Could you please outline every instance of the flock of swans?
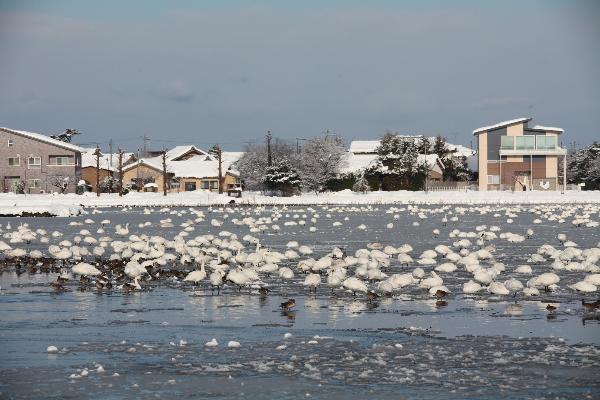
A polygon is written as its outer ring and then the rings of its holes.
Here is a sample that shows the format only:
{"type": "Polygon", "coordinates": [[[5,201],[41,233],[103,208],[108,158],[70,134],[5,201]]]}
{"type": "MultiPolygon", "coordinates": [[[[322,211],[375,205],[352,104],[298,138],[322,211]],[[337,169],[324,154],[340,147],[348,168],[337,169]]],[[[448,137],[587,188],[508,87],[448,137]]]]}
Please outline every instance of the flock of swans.
{"type": "MultiPolygon", "coordinates": [[[[531,297],[564,289],[580,296],[593,295],[600,285],[600,243],[584,248],[576,243],[580,235],[598,235],[599,205],[484,206],[389,207],[385,214],[390,239],[400,236],[403,231],[417,230],[421,224],[428,223],[431,230],[425,233],[435,245],[417,252],[411,244],[371,241],[349,253],[346,245],[331,246],[327,251],[315,243],[300,243],[300,236],[307,242],[325,223],[334,229],[368,233],[370,228],[365,221],[352,228],[349,215],[360,220],[360,214],[378,210],[372,206],[324,206],[316,208],[260,207],[194,209],[143,209],[143,215],[159,214],[165,217],[157,222],[147,221],[138,223],[134,228],[130,223],[114,225],[112,221],[101,218],[102,211],[93,209],[83,221],[71,221],[68,228],[61,230],[34,229],[27,223],[8,222],[0,227],[0,251],[4,268],[14,266],[20,271],[57,273],[51,285],[57,291],[67,290],[68,284],[76,280],[99,291],[115,290],[130,291],[143,290],[165,280],[182,286],[203,287],[218,294],[225,286],[234,292],[246,289],[262,294],[281,288],[355,296],[362,293],[370,301],[380,296],[389,296],[409,292],[439,298],[458,293],[465,295],[531,297]],[[571,235],[553,231],[552,240],[537,246],[531,244],[536,235],[536,224],[551,224],[557,227],[572,225],[571,235]],[[498,225],[483,224],[469,230],[463,228],[462,219],[471,214],[492,216],[498,220],[498,225]],[[275,248],[266,245],[270,236],[285,237],[286,229],[304,230],[299,237],[275,248]],[[516,265],[502,262],[500,247],[519,248],[512,253],[526,257],[526,261],[516,265]],[[532,214],[534,218],[529,226],[515,225],[516,233],[498,226],[510,227],[524,213],[532,214]],[[411,225],[395,228],[404,213],[414,219],[411,225]],[[238,234],[224,230],[224,226],[242,232],[238,234]],[[564,279],[571,283],[563,286],[564,279]]],[[[583,303],[591,312],[600,306],[600,302],[583,303]]],[[[123,209],[126,218],[129,209],[123,209]]]]}

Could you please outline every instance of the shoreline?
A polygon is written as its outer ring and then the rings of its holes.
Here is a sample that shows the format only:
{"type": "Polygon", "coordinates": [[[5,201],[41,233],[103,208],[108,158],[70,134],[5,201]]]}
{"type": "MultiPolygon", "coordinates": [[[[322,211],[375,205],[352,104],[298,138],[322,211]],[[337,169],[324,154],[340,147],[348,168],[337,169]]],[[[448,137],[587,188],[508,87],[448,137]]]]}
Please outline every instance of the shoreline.
{"type": "Polygon", "coordinates": [[[168,194],[165,198],[161,193],[131,193],[120,198],[117,194],[103,194],[99,197],[92,193],[82,195],[70,194],[38,194],[18,195],[10,193],[0,194],[0,216],[73,216],[85,213],[84,209],[104,207],[190,207],[227,206],[231,200],[235,200],[235,205],[250,206],[312,206],[329,205],[350,206],[373,205],[461,205],[471,206],[492,205],[584,204],[600,204],[600,191],[570,191],[563,194],[559,192],[489,192],[467,191],[414,192],[407,191],[356,193],[349,191],[323,193],[318,195],[306,193],[299,196],[285,197],[276,197],[266,196],[256,192],[244,192],[243,198],[235,198],[222,194],[198,191],[168,194]]]}

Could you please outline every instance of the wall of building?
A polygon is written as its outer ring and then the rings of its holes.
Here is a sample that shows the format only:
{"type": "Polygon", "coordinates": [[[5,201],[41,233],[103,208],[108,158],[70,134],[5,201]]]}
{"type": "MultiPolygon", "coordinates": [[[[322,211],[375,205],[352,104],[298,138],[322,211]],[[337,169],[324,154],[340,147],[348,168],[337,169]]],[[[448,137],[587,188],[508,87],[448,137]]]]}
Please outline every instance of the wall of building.
{"type": "Polygon", "coordinates": [[[487,190],[487,175],[489,174],[488,169],[487,146],[488,148],[487,139],[487,132],[483,132],[485,133],[481,133],[477,136],[478,142],[478,156],[479,186],[479,190],[487,190]]]}
{"type": "Polygon", "coordinates": [[[12,185],[13,179],[17,179],[25,183],[25,193],[60,192],[60,188],[53,184],[61,184],[67,180],[67,193],[75,193],[77,183],[80,177],[81,154],[75,151],[56,146],[52,144],[0,130],[0,190],[4,192],[13,191],[12,185]],[[59,166],[50,164],[50,156],[69,156],[73,164],[59,166]],[[28,166],[28,157],[41,157],[41,162],[39,166],[28,166]],[[20,166],[8,166],[8,157],[18,157],[20,161],[20,166]],[[8,140],[12,140],[12,147],[8,146],[8,140]]]}
{"type": "MultiPolygon", "coordinates": [[[[81,179],[85,180],[87,184],[91,186],[91,191],[96,192],[96,167],[85,167],[81,169],[81,179]]],[[[100,184],[103,180],[112,175],[111,171],[104,169],[100,169],[99,172],[100,184]]]]}
{"type": "Polygon", "coordinates": [[[163,176],[162,172],[144,165],[133,167],[123,172],[123,185],[128,185],[134,183],[136,183],[138,178],[144,183],[153,182],[157,184],[159,191],[163,189],[163,176]]]}

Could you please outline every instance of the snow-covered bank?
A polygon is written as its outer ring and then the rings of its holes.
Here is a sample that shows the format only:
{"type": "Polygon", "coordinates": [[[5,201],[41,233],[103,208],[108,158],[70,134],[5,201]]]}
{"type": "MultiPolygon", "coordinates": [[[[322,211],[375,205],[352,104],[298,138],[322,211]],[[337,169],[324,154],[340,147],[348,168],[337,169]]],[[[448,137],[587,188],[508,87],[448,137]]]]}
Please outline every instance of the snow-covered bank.
{"type": "Polygon", "coordinates": [[[240,199],[203,191],[174,193],[165,197],[160,193],[133,193],[120,197],[116,194],[103,194],[99,197],[91,193],[83,195],[68,194],[64,195],[51,194],[30,195],[0,194],[0,214],[9,215],[19,215],[24,212],[39,213],[46,211],[59,216],[78,215],[83,207],[154,206],[202,206],[226,204],[233,199],[238,204],[263,205],[373,204],[530,204],[553,203],[600,203],[600,191],[573,191],[563,194],[555,192],[486,192],[471,191],[417,192],[406,191],[388,192],[374,192],[363,194],[345,191],[315,195],[311,194],[289,197],[272,197],[252,192],[246,192],[240,199]]]}

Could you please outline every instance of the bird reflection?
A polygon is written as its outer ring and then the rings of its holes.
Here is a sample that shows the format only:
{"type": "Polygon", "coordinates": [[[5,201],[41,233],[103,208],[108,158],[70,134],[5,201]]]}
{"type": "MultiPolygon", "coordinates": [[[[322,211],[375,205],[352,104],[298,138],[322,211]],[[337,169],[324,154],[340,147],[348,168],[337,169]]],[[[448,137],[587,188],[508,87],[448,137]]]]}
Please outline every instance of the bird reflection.
{"type": "Polygon", "coordinates": [[[582,318],[582,325],[584,325],[585,327],[586,321],[600,321],[600,314],[594,314],[592,315],[584,315],[582,318]]]}
{"type": "Polygon", "coordinates": [[[448,304],[448,302],[444,300],[437,300],[435,303],[435,307],[438,308],[446,307],[448,304]]]}
{"type": "Polygon", "coordinates": [[[281,312],[281,316],[287,318],[287,320],[291,321],[295,321],[296,311],[290,310],[282,310],[281,312]]]}

